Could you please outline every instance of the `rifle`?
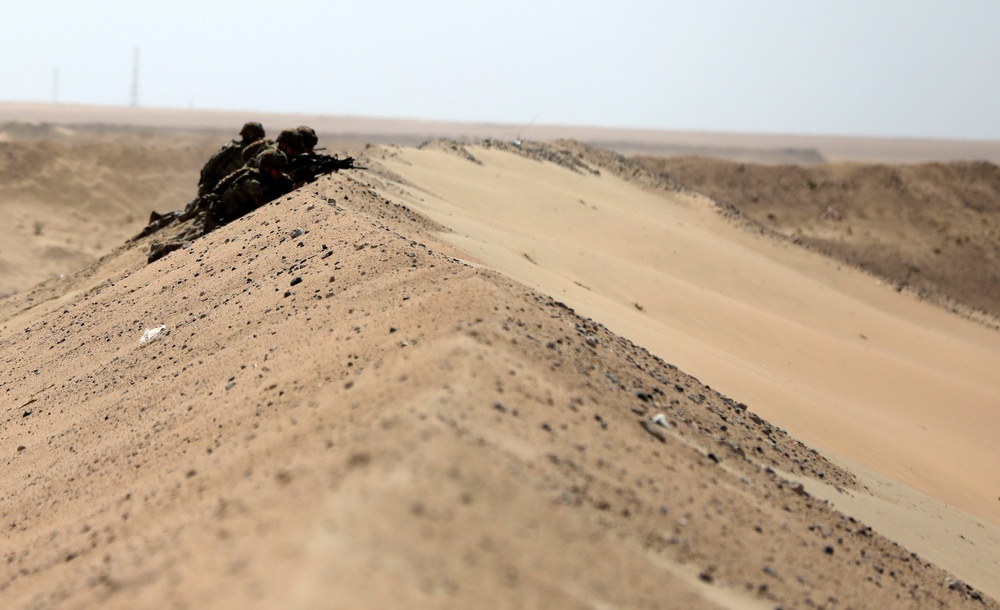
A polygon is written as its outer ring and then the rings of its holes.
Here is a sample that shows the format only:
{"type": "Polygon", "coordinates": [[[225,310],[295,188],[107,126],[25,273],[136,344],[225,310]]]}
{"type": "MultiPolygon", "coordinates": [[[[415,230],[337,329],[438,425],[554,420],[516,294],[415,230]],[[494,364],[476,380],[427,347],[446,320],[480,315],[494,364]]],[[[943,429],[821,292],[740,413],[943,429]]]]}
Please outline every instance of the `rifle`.
{"type": "Polygon", "coordinates": [[[284,170],[293,180],[297,185],[314,181],[318,176],[338,171],[342,169],[369,169],[366,167],[355,165],[353,156],[341,159],[334,155],[310,153],[303,153],[291,160],[284,170]]]}

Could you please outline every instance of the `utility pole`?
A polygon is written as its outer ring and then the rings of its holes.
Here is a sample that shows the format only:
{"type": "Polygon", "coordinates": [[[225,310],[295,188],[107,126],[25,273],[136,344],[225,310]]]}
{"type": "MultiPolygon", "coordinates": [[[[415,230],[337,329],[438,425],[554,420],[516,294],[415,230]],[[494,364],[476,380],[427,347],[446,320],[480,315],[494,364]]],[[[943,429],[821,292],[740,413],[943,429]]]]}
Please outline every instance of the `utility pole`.
{"type": "Polygon", "coordinates": [[[133,69],[131,91],[131,107],[138,107],[138,89],[139,67],[139,48],[135,46],[133,57],[133,69]]]}
{"type": "Polygon", "coordinates": [[[53,84],[52,103],[57,105],[58,101],[59,70],[57,66],[53,71],[53,84]]]}

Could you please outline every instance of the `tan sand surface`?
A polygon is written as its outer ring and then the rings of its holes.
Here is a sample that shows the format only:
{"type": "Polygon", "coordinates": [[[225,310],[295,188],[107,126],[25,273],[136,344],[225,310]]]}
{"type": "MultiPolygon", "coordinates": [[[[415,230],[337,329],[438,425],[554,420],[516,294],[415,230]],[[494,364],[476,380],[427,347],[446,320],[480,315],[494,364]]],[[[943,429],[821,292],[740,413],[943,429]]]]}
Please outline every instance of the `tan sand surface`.
{"type": "Polygon", "coordinates": [[[369,186],[348,176],[335,176],[232,224],[153,265],[143,265],[145,240],[110,254],[99,266],[6,299],[0,346],[8,376],[0,385],[6,403],[0,445],[7,448],[1,511],[7,541],[0,591],[14,608],[253,607],[490,607],[760,608],[836,598],[854,606],[905,597],[907,604],[976,604],[976,591],[945,586],[946,572],[920,562],[793,489],[771,467],[803,473],[821,470],[839,486],[853,486],[849,475],[685,375],[541,295],[449,257],[418,218],[373,195],[369,186]],[[670,415],[660,440],[642,425],[658,412],[670,415]],[[899,569],[898,580],[882,582],[871,561],[899,569]],[[161,322],[164,334],[143,347],[138,336],[161,322]],[[758,457],[747,452],[755,442],[768,446],[758,457]]]}
{"type": "MultiPolygon", "coordinates": [[[[996,429],[998,334],[800,248],[730,223],[705,196],[667,189],[668,182],[583,148],[434,145],[418,149],[385,146],[351,151],[372,169],[329,176],[150,265],[143,264],[151,237],[124,245],[91,264],[66,265],[63,275],[0,300],[0,457],[0,523],[3,527],[0,597],[13,608],[256,607],[974,608],[998,606],[998,457],[988,432],[996,429]],[[138,340],[144,330],[163,323],[167,331],[143,348],[138,340]]],[[[183,206],[127,194],[110,171],[92,214],[125,235],[141,227],[145,211],[183,206]]],[[[111,149],[83,147],[78,165],[11,183],[32,195],[80,184],[76,169],[96,173],[111,149]]],[[[56,222],[67,204],[42,207],[39,199],[10,206],[57,242],[75,234],[56,222]]],[[[194,190],[197,168],[178,161],[160,189],[194,190]]],[[[3,251],[6,268],[17,271],[33,260],[30,235],[20,233],[23,245],[3,251]]],[[[174,159],[177,140],[153,133],[148,154],[174,159]]]]}
{"type": "Polygon", "coordinates": [[[929,558],[951,572],[980,583],[991,591],[996,591],[1000,585],[1000,526],[978,519],[948,504],[885,478],[856,463],[838,459],[839,464],[854,473],[865,488],[864,492],[836,488],[816,480],[785,473],[781,475],[801,483],[810,494],[828,501],[842,513],[858,518],[921,556],[929,558]]]}
{"type": "Polygon", "coordinates": [[[613,176],[579,173],[488,149],[470,146],[467,151],[480,165],[448,150],[397,150],[384,161],[402,180],[384,189],[451,230],[441,237],[491,266],[561,300],[680,367],[729,396],[736,396],[798,438],[911,486],[996,525],[1000,522],[1000,450],[994,439],[1000,415],[1000,335],[885,287],[868,275],[843,268],[819,256],[748,233],[721,218],[706,198],[678,193],[643,192],[613,176]]]}
{"type": "Polygon", "coordinates": [[[96,139],[86,136],[52,141],[0,142],[0,155],[4,156],[0,171],[0,209],[5,219],[3,238],[0,244],[0,296],[27,289],[45,279],[65,275],[95,261],[133,235],[147,221],[150,209],[172,209],[193,196],[190,185],[191,175],[197,176],[204,161],[219,145],[166,138],[136,138],[125,146],[113,138],[96,139]]]}
{"type": "Polygon", "coordinates": [[[708,196],[765,229],[882,278],[899,289],[906,289],[952,308],[961,303],[966,311],[973,309],[1000,318],[1000,166],[985,162],[898,164],[831,163],[808,166],[769,166],[700,157],[646,158],[637,159],[652,170],[667,175],[687,187],[708,196]]]}

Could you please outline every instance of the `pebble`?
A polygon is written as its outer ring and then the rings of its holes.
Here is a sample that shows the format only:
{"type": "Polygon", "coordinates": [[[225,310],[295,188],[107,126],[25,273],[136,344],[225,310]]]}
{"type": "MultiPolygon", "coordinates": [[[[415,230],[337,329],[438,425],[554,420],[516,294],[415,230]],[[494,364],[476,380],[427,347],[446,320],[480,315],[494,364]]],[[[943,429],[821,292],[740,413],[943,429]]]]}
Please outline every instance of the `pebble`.
{"type": "Polygon", "coordinates": [[[667,440],[667,434],[661,425],[649,420],[643,420],[641,423],[645,430],[665,444],[667,440]]]}

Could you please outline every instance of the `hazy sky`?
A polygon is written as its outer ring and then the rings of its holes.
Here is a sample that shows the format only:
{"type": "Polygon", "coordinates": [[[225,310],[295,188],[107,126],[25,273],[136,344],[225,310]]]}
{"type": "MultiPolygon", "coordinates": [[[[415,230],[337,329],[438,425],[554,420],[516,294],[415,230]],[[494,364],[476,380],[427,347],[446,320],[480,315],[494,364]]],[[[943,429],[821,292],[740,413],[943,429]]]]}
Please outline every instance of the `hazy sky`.
{"type": "Polygon", "coordinates": [[[0,31],[0,100],[129,105],[132,94],[134,49],[139,48],[138,103],[142,106],[355,115],[490,122],[589,125],[680,130],[1000,139],[1000,0],[600,0],[472,0],[238,1],[39,0],[5,3],[0,31]]]}

